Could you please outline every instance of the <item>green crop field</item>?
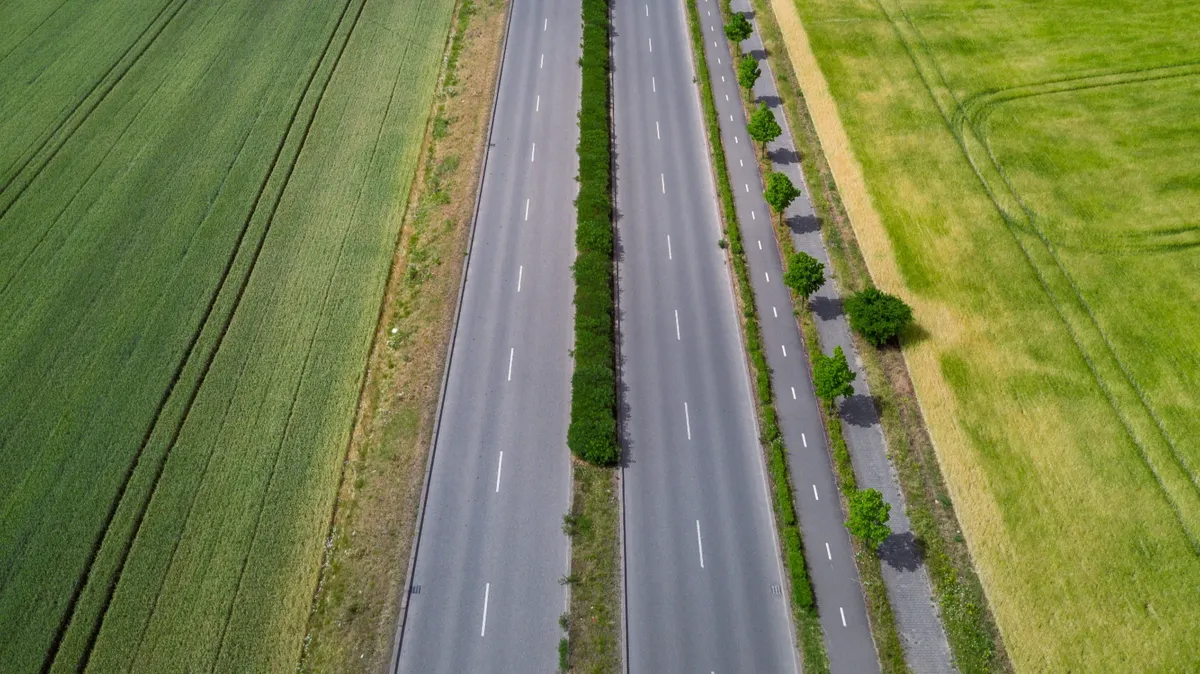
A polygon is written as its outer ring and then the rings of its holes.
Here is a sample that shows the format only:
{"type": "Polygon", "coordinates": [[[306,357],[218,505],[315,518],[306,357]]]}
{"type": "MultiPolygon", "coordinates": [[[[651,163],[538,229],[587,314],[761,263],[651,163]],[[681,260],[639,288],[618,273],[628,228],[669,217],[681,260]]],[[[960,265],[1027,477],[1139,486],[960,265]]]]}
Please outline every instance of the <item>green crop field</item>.
{"type": "Polygon", "coordinates": [[[0,307],[0,669],[7,671],[288,671],[299,657],[367,354],[424,130],[453,6],[453,0],[316,0],[309,2],[150,0],[10,0],[0,4],[0,307]]]}
{"type": "Polygon", "coordinates": [[[920,328],[906,338],[905,351],[955,507],[1013,662],[1020,672],[1200,671],[1200,4],[1187,0],[1055,0],[1051,2],[926,0],[776,0],[776,13],[795,13],[788,46],[807,95],[867,261],[878,284],[912,298],[920,328]],[[825,85],[804,70],[814,54],[825,85]]]}

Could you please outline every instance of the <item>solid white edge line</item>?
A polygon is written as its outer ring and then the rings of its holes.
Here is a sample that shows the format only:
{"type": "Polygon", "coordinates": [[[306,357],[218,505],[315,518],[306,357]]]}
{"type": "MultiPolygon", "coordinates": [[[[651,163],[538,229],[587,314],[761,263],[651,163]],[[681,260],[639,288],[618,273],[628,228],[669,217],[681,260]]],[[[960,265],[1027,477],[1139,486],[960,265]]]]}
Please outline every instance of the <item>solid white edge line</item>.
{"type": "Polygon", "coordinates": [[[696,526],[698,541],[698,548],[700,561],[700,565],[703,570],[704,564],[703,552],[702,539],[700,529],[700,524],[699,520],[696,520],[696,526]]]}
{"type": "Polygon", "coordinates": [[[486,628],[487,611],[490,591],[490,583],[485,583],[485,596],[481,629],[481,637],[485,636],[486,628]]]}
{"type": "Polygon", "coordinates": [[[690,416],[686,400],[684,404],[685,410],[685,420],[687,431],[687,437],[690,441],[691,439],[690,420],[690,416]]]}
{"type": "Polygon", "coordinates": [[[497,474],[495,490],[498,493],[500,490],[500,484],[502,471],[503,455],[503,451],[499,451],[499,456],[497,474]]]}
{"type": "Polygon", "coordinates": [[[515,351],[515,347],[510,348],[510,358],[508,366],[508,373],[507,380],[511,382],[512,367],[513,363],[513,359],[515,351]]]}

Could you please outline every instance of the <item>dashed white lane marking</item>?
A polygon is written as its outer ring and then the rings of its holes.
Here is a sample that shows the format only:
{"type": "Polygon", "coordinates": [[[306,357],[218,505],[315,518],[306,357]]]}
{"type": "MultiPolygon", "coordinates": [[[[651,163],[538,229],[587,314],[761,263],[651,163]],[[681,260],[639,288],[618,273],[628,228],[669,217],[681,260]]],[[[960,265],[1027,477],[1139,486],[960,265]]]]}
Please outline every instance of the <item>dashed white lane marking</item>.
{"type": "Polygon", "coordinates": [[[773,316],[774,318],[778,318],[777,308],[773,306],[772,308],[773,312],[773,316]]]}
{"type": "Polygon", "coordinates": [[[717,47],[717,43],[718,44],[715,40],[714,42],[714,47],[717,47]]]}
{"type": "Polygon", "coordinates": [[[500,451],[498,465],[496,482],[495,491],[498,493],[500,490],[500,483],[502,470],[503,456],[503,451],[500,451]]]}
{"type": "Polygon", "coordinates": [[[781,346],[782,352],[784,357],[787,357],[786,346],[781,344],[781,346]]]}
{"type": "Polygon", "coordinates": [[[819,498],[816,486],[812,485],[815,500],[819,500],[819,498]]]}
{"type": "Polygon", "coordinates": [[[844,611],[843,607],[839,607],[839,612],[841,616],[841,620],[844,627],[848,626],[847,625],[844,613],[844,611]]]}
{"type": "Polygon", "coordinates": [[[507,380],[511,382],[513,359],[515,351],[515,347],[510,348],[510,357],[508,367],[508,371],[507,380]]]}
{"type": "Polygon", "coordinates": [[[540,95],[537,95],[535,105],[535,112],[541,111],[540,110],[540,95]]]}
{"type": "MultiPolygon", "coordinates": [[[[717,60],[719,65],[723,64],[722,63],[721,59],[718,56],[717,60]]],[[[728,95],[726,95],[726,99],[728,100],[728,95]]]]}
{"type": "Polygon", "coordinates": [[[524,218],[527,222],[529,217],[530,199],[528,197],[527,200],[525,210],[525,214],[524,218]]]}
{"type": "Polygon", "coordinates": [[[523,265],[519,266],[519,271],[517,289],[518,294],[521,290],[523,273],[523,265]]]}
{"type": "Polygon", "coordinates": [[[687,402],[684,403],[685,411],[685,420],[687,431],[687,437],[690,441],[691,438],[690,421],[690,415],[688,410],[688,406],[687,402]]]}
{"type": "Polygon", "coordinates": [[[744,160],[740,159],[739,160],[739,165],[743,167],[744,167],[744,160]]]}
{"type": "Polygon", "coordinates": [[[675,323],[677,338],[678,341],[681,341],[680,325],[679,322],[678,310],[676,309],[674,312],[675,319],[675,323]]]}
{"type": "Polygon", "coordinates": [[[536,143],[532,143],[531,156],[531,163],[535,161],[536,153],[536,143]]]}
{"type": "Polygon", "coordinates": [[[646,14],[647,18],[649,16],[648,3],[645,7],[646,14]]]}
{"type": "Polygon", "coordinates": [[[825,545],[827,553],[827,558],[831,561],[832,558],[831,553],[830,547],[828,542],[826,542],[825,545]]]}
{"type": "Polygon", "coordinates": [[[795,401],[797,398],[796,392],[794,387],[790,387],[792,396],[795,401]]]}
{"type": "Polygon", "coordinates": [[[721,79],[723,83],[724,81],[725,83],[725,77],[722,75],[721,79]]]}
{"type": "Polygon", "coordinates": [[[700,525],[699,520],[696,520],[696,528],[698,540],[698,548],[700,561],[700,565],[703,570],[704,564],[703,552],[702,539],[700,529],[700,525]]]}
{"type": "Polygon", "coordinates": [[[485,596],[481,629],[481,637],[485,636],[488,603],[490,591],[490,583],[485,583],[485,596]]]}
{"type": "Polygon", "coordinates": [[[668,253],[669,260],[673,259],[671,244],[670,237],[671,236],[667,235],[667,239],[668,253]]]}
{"type": "Polygon", "coordinates": [[[548,18],[544,18],[544,32],[547,30],[548,26],[548,18]]]}
{"type": "Polygon", "coordinates": [[[665,174],[660,173],[660,177],[662,193],[665,194],[665,174]]]}
{"type": "Polygon", "coordinates": [[[752,216],[752,220],[756,220],[756,216],[755,211],[752,210],[751,212],[752,216]]]}
{"type": "Polygon", "coordinates": [[[545,53],[541,54],[539,68],[540,69],[544,67],[544,54],[545,53]]]}
{"type": "Polygon", "coordinates": [[[748,184],[744,184],[745,190],[748,194],[749,190],[748,184]]]}
{"type": "Polygon", "coordinates": [[[661,139],[661,135],[659,122],[657,120],[656,123],[656,135],[657,139],[661,139]]]}
{"type": "Polygon", "coordinates": [[[656,92],[656,86],[655,77],[652,76],[652,92],[656,92]]]}
{"type": "Polygon", "coordinates": [[[735,121],[734,120],[734,118],[732,114],[731,113],[730,118],[731,122],[735,121]]]}
{"type": "Polygon", "coordinates": [[[757,241],[758,249],[761,250],[762,250],[762,245],[761,240],[759,240],[757,241]]]}
{"type": "Polygon", "coordinates": [[[652,39],[648,37],[648,41],[649,51],[652,52],[652,39]]]}
{"type": "Polygon", "coordinates": [[[728,102],[729,98],[728,94],[725,94],[725,97],[728,102]]]}
{"type": "Polygon", "coordinates": [[[770,272],[764,272],[765,278],[766,278],[766,282],[768,283],[770,282],[769,273],[770,272]]]}
{"type": "MultiPolygon", "coordinates": [[[[804,447],[807,447],[807,442],[806,437],[804,433],[802,433],[802,442],[804,447]]],[[[814,494],[815,492],[815,485],[814,487],[814,494]]]]}
{"type": "Polygon", "coordinates": [[[710,25],[710,32],[715,30],[715,26],[710,25]]]}

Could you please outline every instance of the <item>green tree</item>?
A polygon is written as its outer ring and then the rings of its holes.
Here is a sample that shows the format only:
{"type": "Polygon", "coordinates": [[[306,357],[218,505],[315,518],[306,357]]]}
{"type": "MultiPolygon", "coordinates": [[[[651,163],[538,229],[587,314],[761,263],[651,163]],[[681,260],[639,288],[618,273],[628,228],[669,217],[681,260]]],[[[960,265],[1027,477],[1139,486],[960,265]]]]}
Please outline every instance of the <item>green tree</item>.
{"type": "Polygon", "coordinates": [[[760,103],[757,109],[752,113],[747,126],[748,133],[753,140],[761,144],[764,155],[766,151],[766,144],[776,139],[782,134],[782,130],[771,111],[767,107],[765,103],[760,103]]]}
{"type": "Polygon", "coordinates": [[[801,195],[801,191],[795,187],[786,175],[778,172],[769,172],[766,177],[767,186],[764,195],[764,199],[775,213],[780,216],[782,222],[783,213],[794,200],[801,195]]]}
{"type": "Polygon", "coordinates": [[[900,298],[874,288],[869,288],[853,295],[846,300],[845,307],[851,327],[873,345],[880,346],[897,337],[912,320],[912,309],[900,298]]]}
{"type": "Polygon", "coordinates": [[[806,252],[798,252],[791,255],[788,261],[787,269],[783,276],[783,282],[802,296],[806,300],[825,283],[824,265],[806,252]]]}
{"type": "Polygon", "coordinates": [[[739,43],[750,37],[753,31],[753,27],[743,13],[734,13],[731,18],[730,22],[725,26],[724,30],[726,35],[729,40],[735,43],[739,43]]]}
{"type": "Polygon", "coordinates": [[[879,491],[872,489],[854,491],[848,499],[849,515],[846,525],[851,534],[860,539],[867,548],[874,552],[883,541],[892,533],[887,523],[890,518],[890,504],[886,503],[879,491]]]}
{"type": "Polygon", "coordinates": [[[745,55],[738,61],[737,72],[738,82],[749,93],[752,88],[761,74],[761,71],[757,64],[757,62],[751,55],[745,55]]]}
{"type": "Polygon", "coordinates": [[[819,354],[814,361],[813,376],[816,393],[828,406],[832,407],[837,397],[846,397],[853,394],[852,382],[856,379],[856,375],[849,367],[848,362],[843,351],[840,346],[835,348],[833,355],[829,356],[819,354]]]}

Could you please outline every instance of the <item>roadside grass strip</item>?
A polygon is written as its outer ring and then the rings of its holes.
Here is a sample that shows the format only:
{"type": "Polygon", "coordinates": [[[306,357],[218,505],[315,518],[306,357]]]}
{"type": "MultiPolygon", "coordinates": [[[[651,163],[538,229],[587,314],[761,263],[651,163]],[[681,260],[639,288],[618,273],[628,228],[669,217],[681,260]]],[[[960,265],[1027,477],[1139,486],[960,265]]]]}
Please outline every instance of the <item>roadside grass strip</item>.
{"type": "Polygon", "coordinates": [[[795,510],[784,442],[777,423],[769,371],[763,347],[753,290],[744,253],[744,246],[719,129],[718,115],[711,87],[711,77],[703,51],[704,37],[695,0],[685,0],[690,31],[693,60],[698,77],[706,127],[724,217],[729,256],[733,264],[742,314],[742,333],[753,371],[760,428],[772,490],[772,505],[789,582],[792,611],[800,639],[805,671],[814,674],[829,671],[829,665],[795,510]]]}
{"type": "MultiPolygon", "coordinates": [[[[906,512],[913,532],[921,542],[924,558],[957,669],[963,674],[1012,671],[968,552],[959,534],[957,520],[926,430],[922,413],[908,377],[903,353],[893,346],[875,347],[855,335],[855,343],[877,406],[890,454],[905,496],[906,512]]],[[[842,204],[803,94],[792,68],[773,8],[764,0],[751,0],[755,17],[800,160],[810,196],[837,282],[848,293],[874,286],[842,204]]],[[[853,486],[853,469],[839,424],[829,425],[825,414],[839,480],[846,476],[853,486]]],[[[805,306],[800,321],[808,344],[819,343],[810,307],[805,306]]],[[[869,583],[864,569],[864,583],[869,607],[878,600],[871,595],[883,591],[881,578],[869,583]]],[[[793,250],[790,232],[776,228],[781,253],[786,257],[793,250]]]]}
{"type": "Polygon", "coordinates": [[[234,0],[223,3],[84,3],[55,9],[40,2],[0,6],[0,25],[21,27],[0,37],[0,52],[20,67],[0,69],[0,125],[23,128],[21,138],[0,134],[0,372],[0,661],[10,671],[165,671],[180,668],[283,671],[296,668],[384,284],[414,170],[453,2],[437,0],[417,4],[348,1],[313,7],[234,0]],[[88,51],[95,35],[123,43],[88,51]],[[385,26],[405,27],[405,40],[385,26]]]}

